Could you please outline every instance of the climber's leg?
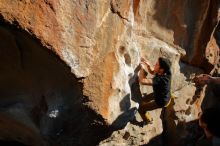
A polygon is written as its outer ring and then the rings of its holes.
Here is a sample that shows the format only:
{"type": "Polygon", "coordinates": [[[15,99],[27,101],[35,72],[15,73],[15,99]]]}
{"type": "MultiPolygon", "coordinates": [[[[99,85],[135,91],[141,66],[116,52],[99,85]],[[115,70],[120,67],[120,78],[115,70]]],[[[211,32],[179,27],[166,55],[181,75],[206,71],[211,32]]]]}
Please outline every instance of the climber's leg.
{"type": "Polygon", "coordinates": [[[145,93],[143,97],[142,96],[142,100],[141,104],[145,104],[149,102],[150,102],[155,99],[154,95],[155,94],[151,93],[147,95],[145,93]]]}
{"type": "Polygon", "coordinates": [[[140,115],[144,121],[149,121],[149,119],[150,118],[146,117],[146,111],[150,111],[158,108],[162,108],[161,107],[157,105],[155,101],[152,101],[141,105],[138,110],[138,111],[140,114],[140,115]]]}

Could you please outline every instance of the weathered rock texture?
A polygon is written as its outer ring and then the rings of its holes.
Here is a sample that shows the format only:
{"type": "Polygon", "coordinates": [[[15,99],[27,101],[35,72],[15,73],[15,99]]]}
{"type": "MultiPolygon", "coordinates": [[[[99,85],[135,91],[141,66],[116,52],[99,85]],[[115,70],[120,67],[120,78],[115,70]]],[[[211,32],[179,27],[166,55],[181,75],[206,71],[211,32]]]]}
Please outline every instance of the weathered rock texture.
{"type": "MultiPolygon", "coordinates": [[[[164,141],[164,135],[166,134],[165,139],[169,139],[170,145],[180,144],[187,145],[181,142],[190,139],[189,128],[196,119],[204,96],[204,89],[196,87],[191,81],[195,75],[204,72],[208,73],[214,69],[219,70],[219,0],[196,0],[192,1],[182,0],[104,0],[55,0],[0,0],[0,13],[1,19],[0,36],[1,40],[0,51],[1,64],[0,89],[0,97],[1,115],[0,138],[19,141],[25,144],[38,145],[94,145],[117,129],[127,127],[123,130],[112,134],[109,140],[103,141],[100,145],[133,145],[147,144],[152,138],[156,137],[161,145],[164,141]],[[172,62],[172,71],[173,75],[172,86],[172,91],[175,98],[172,104],[161,115],[161,110],[150,111],[154,118],[153,123],[143,129],[131,124],[126,125],[128,121],[133,115],[133,110],[136,105],[135,94],[132,87],[135,70],[142,56],[148,59],[153,66],[159,56],[168,57],[172,62]],[[10,126],[6,121],[10,121],[14,126],[10,126]]],[[[151,93],[152,88],[141,86],[142,93],[151,93]]]]}

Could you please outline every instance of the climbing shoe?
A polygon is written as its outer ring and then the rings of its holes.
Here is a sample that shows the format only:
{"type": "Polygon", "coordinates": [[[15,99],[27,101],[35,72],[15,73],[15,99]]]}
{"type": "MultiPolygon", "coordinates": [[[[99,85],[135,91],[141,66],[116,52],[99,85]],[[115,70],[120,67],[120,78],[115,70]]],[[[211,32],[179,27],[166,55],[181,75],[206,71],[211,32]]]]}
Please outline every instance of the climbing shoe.
{"type": "Polygon", "coordinates": [[[145,119],[147,123],[152,123],[153,119],[148,111],[147,113],[146,111],[145,116],[146,119],[145,119]]]}

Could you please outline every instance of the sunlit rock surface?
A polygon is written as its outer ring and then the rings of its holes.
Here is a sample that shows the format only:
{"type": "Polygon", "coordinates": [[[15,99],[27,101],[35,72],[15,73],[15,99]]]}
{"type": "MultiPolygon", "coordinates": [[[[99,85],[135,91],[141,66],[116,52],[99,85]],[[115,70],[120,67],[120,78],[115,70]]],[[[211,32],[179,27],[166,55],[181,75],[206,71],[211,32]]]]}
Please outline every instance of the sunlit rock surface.
{"type": "MultiPolygon", "coordinates": [[[[150,143],[154,145],[161,145],[168,140],[170,145],[180,144],[186,145],[183,141],[190,143],[193,138],[188,127],[195,125],[202,102],[208,97],[204,88],[195,86],[192,81],[196,74],[214,72],[219,73],[219,25],[219,4],[217,0],[202,0],[188,1],[178,0],[174,1],[170,0],[108,0],[104,1],[98,0],[37,0],[0,0],[0,9],[1,22],[0,31],[0,66],[0,101],[1,113],[0,138],[21,142],[28,145],[97,145],[100,141],[100,145],[140,145],[150,143]],[[153,66],[160,56],[169,58],[172,62],[172,92],[175,99],[168,108],[163,112],[159,109],[150,112],[153,117],[153,122],[145,127],[141,128],[128,122],[133,116],[134,109],[137,105],[137,101],[131,97],[136,97],[136,89],[131,88],[134,83],[136,69],[140,61],[140,57],[145,57],[153,66]],[[9,126],[7,121],[11,122],[13,126],[9,126]]],[[[153,92],[151,87],[140,86],[142,94],[153,92]]],[[[142,120],[136,113],[137,119],[142,120]]]]}

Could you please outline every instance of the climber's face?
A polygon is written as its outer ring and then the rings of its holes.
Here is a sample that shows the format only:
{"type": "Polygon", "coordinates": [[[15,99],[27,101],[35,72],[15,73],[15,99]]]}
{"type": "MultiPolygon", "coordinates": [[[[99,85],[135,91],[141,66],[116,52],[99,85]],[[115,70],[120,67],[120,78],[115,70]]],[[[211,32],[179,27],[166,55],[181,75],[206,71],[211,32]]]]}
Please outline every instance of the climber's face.
{"type": "Polygon", "coordinates": [[[163,74],[164,70],[164,69],[160,67],[159,60],[158,60],[155,65],[154,68],[154,72],[158,74],[163,74]]]}

